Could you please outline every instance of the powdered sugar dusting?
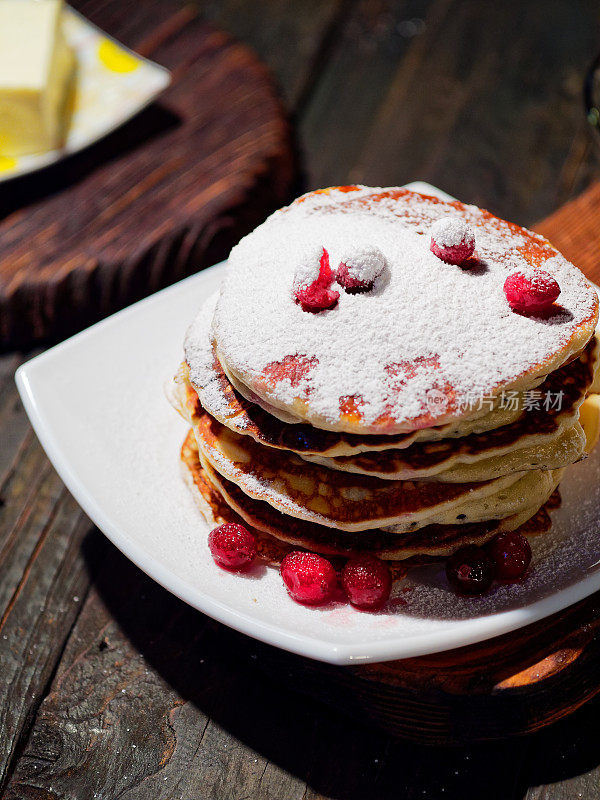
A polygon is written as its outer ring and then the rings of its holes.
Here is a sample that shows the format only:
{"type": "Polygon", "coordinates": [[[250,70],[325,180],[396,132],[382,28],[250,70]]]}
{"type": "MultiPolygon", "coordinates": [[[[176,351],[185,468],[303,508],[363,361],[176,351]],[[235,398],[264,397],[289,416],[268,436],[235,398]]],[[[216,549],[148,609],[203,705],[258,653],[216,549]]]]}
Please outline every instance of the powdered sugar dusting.
{"type": "Polygon", "coordinates": [[[320,268],[320,261],[323,251],[323,246],[312,243],[300,253],[295,270],[292,284],[294,290],[308,286],[318,279],[320,268]]]}
{"type": "Polygon", "coordinates": [[[457,216],[443,216],[431,225],[431,236],[440,247],[456,247],[464,243],[471,245],[475,243],[475,236],[471,228],[467,225],[463,219],[457,216]]]}
{"type": "Polygon", "coordinates": [[[348,192],[337,191],[310,195],[273,215],[233,249],[212,326],[221,359],[254,391],[280,407],[292,411],[298,396],[308,403],[307,418],[322,427],[338,425],[342,402],[358,405],[365,426],[374,432],[382,415],[387,415],[386,430],[411,428],[428,407],[428,394],[433,388],[451,392],[455,403],[468,403],[470,397],[506,386],[566,346],[579,325],[588,318],[590,335],[597,307],[597,296],[580,273],[539,236],[498,219],[476,207],[442,201],[404,190],[376,190],[363,188],[348,192]],[[289,288],[309,246],[327,248],[332,266],[338,264],[347,251],[362,248],[367,243],[379,247],[389,267],[370,293],[354,294],[342,293],[336,308],[309,315],[295,304],[289,288]],[[509,273],[543,265],[560,282],[560,311],[546,320],[516,314],[509,308],[502,287],[509,273]],[[467,270],[449,267],[430,252],[428,235],[433,222],[449,215],[458,216],[476,231],[478,264],[467,270]],[[277,374],[265,389],[265,370],[298,356],[310,367],[299,375],[277,374]]]}
{"type": "Polygon", "coordinates": [[[218,297],[216,292],[208,298],[186,334],[184,345],[187,361],[190,368],[190,378],[199,396],[200,402],[214,413],[225,417],[229,415],[229,405],[220,385],[218,375],[212,367],[214,356],[210,338],[208,334],[218,297]]]}
{"type": "Polygon", "coordinates": [[[386,264],[385,258],[378,247],[373,245],[367,246],[349,248],[342,253],[341,262],[347,266],[349,275],[353,278],[366,284],[372,284],[385,268],[386,264]]]}

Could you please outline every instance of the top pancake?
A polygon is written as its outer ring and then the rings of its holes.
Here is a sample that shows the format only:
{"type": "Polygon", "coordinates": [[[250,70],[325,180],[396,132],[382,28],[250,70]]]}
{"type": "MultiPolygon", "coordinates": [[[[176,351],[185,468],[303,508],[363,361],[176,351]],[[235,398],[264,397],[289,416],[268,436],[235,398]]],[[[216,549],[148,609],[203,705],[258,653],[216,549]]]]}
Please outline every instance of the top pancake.
{"type": "MultiPolygon", "coordinates": [[[[211,324],[218,295],[214,295],[207,299],[193,325],[193,347],[188,345],[190,337],[186,340],[186,351],[191,353],[192,367],[186,362],[181,366],[177,380],[182,387],[189,383],[205,409],[220,422],[235,431],[250,436],[260,443],[272,447],[291,450],[298,453],[328,456],[345,456],[357,453],[407,447],[418,441],[436,441],[489,431],[511,423],[521,416],[524,402],[522,391],[516,403],[482,403],[481,416],[451,422],[445,425],[397,434],[363,435],[353,433],[326,431],[296,420],[296,424],[286,423],[255,402],[246,399],[235,390],[218,359],[211,337],[211,324]]],[[[532,389],[544,380],[540,377],[527,388],[532,389]]]]}
{"type": "MultiPolygon", "coordinates": [[[[583,348],[594,331],[598,313],[598,296],[583,276],[542,237],[476,208],[399,189],[380,190],[361,187],[343,187],[308,194],[272,216],[233,249],[213,321],[213,334],[219,359],[228,373],[269,404],[321,429],[363,434],[397,434],[473,417],[473,399],[525,387],[553,370],[583,348]],[[370,292],[352,295],[341,291],[337,307],[314,314],[303,311],[293,300],[292,285],[294,274],[310,249],[326,248],[334,271],[349,247],[379,246],[388,264],[370,292]],[[541,268],[555,276],[562,290],[555,312],[544,318],[523,316],[510,310],[503,291],[504,280],[514,271],[541,268]],[[476,232],[476,256],[466,269],[444,263],[429,251],[431,223],[446,215],[463,217],[476,232]]],[[[201,346],[201,333],[193,324],[186,341],[186,357],[194,383],[195,349],[201,346]]]]}

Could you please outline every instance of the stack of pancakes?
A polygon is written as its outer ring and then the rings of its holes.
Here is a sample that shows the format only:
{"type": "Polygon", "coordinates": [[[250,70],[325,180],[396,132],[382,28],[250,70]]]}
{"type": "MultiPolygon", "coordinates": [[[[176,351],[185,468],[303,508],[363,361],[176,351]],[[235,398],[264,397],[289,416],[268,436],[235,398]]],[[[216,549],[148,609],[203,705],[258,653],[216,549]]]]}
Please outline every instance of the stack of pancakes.
{"type": "Polygon", "coordinates": [[[417,562],[446,556],[466,544],[481,544],[503,530],[532,530],[531,521],[541,519],[566,467],[586,456],[598,435],[598,405],[594,382],[599,349],[595,335],[599,301],[594,287],[543,238],[480,209],[399,189],[374,189],[352,186],[312,192],[277,212],[233,249],[219,296],[208,299],[186,335],[184,360],[170,388],[170,399],[192,427],[182,449],[184,473],[208,522],[241,521],[259,534],[263,555],[277,562],[290,547],[343,556],[368,551],[390,561],[417,562]],[[348,253],[375,246],[384,255],[385,269],[367,292],[341,293],[335,307],[314,313],[304,311],[294,298],[294,277],[312,253],[325,248],[334,271],[348,253]],[[556,278],[562,291],[551,311],[541,316],[518,314],[509,307],[502,288],[508,275],[542,269],[556,278]],[[476,254],[459,267],[440,260],[429,249],[431,225],[444,216],[461,217],[476,234],[476,254]]]}

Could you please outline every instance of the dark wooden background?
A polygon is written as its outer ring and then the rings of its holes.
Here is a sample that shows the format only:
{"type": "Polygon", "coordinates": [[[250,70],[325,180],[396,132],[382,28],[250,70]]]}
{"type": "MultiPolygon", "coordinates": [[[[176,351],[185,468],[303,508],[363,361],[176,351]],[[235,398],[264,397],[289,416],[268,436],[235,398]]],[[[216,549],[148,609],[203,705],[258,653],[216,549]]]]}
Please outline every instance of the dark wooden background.
{"type": "MultiPolygon", "coordinates": [[[[13,385],[13,370],[29,354],[8,354],[0,360],[0,793],[6,800],[173,799],[312,798],[423,798],[463,800],[597,800],[600,796],[600,701],[594,701],[560,724],[523,740],[453,749],[421,747],[397,741],[348,719],[262,675],[259,658],[240,658],[239,638],[178,601],[137,571],[86,519],[51,468],[29,426],[13,385]]],[[[594,0],[216,0],[199,4],[201,14],[253,46],[275,73],[296,128],[305,166],[306,188],[353,181],[390,185],[419,178],[525,225],[545,216],[600,176],[597,154],[582,113],[581,88],[584,71],[600,45],[600,8],[594,0]]],[[[136,42],[133,22],[129,43],[136,42]]]]}

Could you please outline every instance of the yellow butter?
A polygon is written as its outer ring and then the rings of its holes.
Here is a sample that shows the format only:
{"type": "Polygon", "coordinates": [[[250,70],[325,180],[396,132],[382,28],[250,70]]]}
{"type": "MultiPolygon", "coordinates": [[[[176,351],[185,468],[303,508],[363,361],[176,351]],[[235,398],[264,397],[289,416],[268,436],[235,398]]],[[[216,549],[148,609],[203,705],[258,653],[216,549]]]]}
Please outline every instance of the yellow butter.
{"type": "Polygon", "coordinates": [[[580,415],[580,422],[584,430],[586,438],[585,452],[589,454],[597,443],[600,437],[600,394],[593,393],[588,395],[582,404],[579,411],[580,415]]]}
{"type": "Polygon", "coordinates": [[[65,126],[64,114],[66,95],[74,67],[74,55],[65,40],[61,23],[63,7],[62,0],[0,0],[0,156],[7,158],[50,150],[60,146],[65,126]]]}

